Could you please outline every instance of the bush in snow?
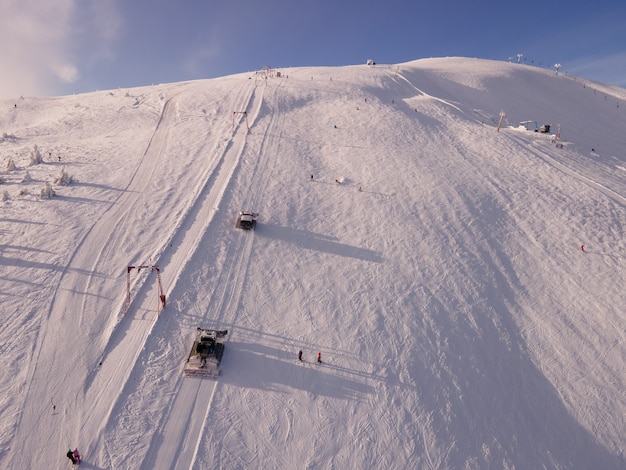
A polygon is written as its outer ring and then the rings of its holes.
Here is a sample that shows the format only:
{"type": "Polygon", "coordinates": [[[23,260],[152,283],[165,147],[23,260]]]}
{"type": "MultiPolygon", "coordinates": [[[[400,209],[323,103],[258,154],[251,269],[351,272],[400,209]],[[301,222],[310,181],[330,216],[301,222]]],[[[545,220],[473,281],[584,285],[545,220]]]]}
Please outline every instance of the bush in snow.
{"type": "Polygon", "coordinates": [[[7,166],[6,170],[7,172],[11,172],[15,170],[16,168],[16,166],[12,158],[9,158],[8,163],[7,161],[7,166]]]}
{"type": "Polygon", "coordinates": [[[54,181],[55,186],[65,186],[69,185],[72,181],[72,177],[67,173],[62,168],[58,175],[54,181]]]}
{"type": "Polygon", "coordinates": [[[42,189],[40,193],[40,199],[49,199],[55,195],[56,194],[53,189],[50,183],[46,182],[45,186],[42,189]]]}
{"type": "Polygon", "coordinates": [[[36,144],[31,152],[30,159],[30,161],[31,165],[35,165],[39,164],[43,162],[43,158],[39,149],[37,145],[36,144]]]}

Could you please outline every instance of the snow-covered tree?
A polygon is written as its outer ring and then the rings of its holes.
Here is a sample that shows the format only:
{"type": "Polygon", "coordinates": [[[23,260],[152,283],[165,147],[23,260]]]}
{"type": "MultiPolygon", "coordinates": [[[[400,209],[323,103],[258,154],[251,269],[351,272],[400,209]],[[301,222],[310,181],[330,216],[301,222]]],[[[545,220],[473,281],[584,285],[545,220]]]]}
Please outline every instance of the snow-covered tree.
{"type": "Polygon", "coordinates": [[[6,171],[9,172],[15,171],[16,167],[16,166],[12,158],[9,158],[8,162],[7,163],[6,171]]]}
{"type": "Polygon", "coordinates": [[[72,177],[62,168],[53,183],[57,186],[65,186],[69,185],[72,181],[72,177]]]}
{"type": "Polygon", "coordinates": [[[31,166],[39,164],[43,162],[43,158],[39,149],[37,145],[35,143],[33,150],[31,151],[30,160],[31,166]]]}
{"type": "Polygon", "coordinates": [[[48,182],[46,182],[40,193],[40,199],[49,199],[54,196],[56,194],[53,189],[51,184],[48,182]]]}

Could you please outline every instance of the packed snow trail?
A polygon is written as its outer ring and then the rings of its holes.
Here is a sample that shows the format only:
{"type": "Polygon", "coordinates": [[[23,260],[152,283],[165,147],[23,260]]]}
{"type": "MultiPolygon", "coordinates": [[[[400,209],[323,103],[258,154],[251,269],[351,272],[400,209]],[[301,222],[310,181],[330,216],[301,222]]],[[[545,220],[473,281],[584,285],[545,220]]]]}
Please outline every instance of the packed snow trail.
{"type": "MultiPolygon", "coordinates": [[[[111,433],[129,419],[128,410],[132,410],[136,390],[144,389],[155,377],[164,375],[159,370],[168,362],[168,377],[170,368],[174,368],[170,392],[166,386],[160,389],[166,396],[156,400],[170,403],[146,419],[158,419],[151,427],[159,430],[149,442],[150,449],[144,449],[144,444],[129,449],[123,445],[118,449],[112,439],[105,439],[111,461],[137,462],[145,455],[141,468],[153,468],[156,462],[165,467],[176,468],[188,468],[195,456],[210,408],[211,401],[219,384],[209,380],[198,386],[198,379],[182,379],[181,368],[191,343],[192,333],[196,326],[210,324],[232,326],[238,311],[239,300],[249,261],[254,233],[242,233],[230,245],[220,269],[220,280],[215,283],[216,288],[211,297],[211,303],[203,309],[202,316],[190,324],[184,318],[189,314],[184,311],[179,314],[181,320],[166,327],[162,321],[155,329],[140,358],[141,367],[137,367],[133,374],[140,383],[146,382],[145,386],[134,385],[124,394],[130,398],[126,404],[118,404],[119,412],[111,424],[111,433]],[[155,347],[169,341],[173,338],[183,337],[182,351],[170,353],[156,364],[152,364],[151,357],[160,353],[155,347]]],[[[248,113],[254,123],[252,133],[247,136],[241,128],[233,138],[233,144],[225,159],[228,165],[218,172],[217,180],[224,184],[214,184],[208,200],[226,189],[228,182],[227,177],[241,158],[254,167],[253,173],[248,169],[245,176],[239,168],[235,174],[238,179],[254,177],[255,181],[245,198],[244,207],[252,206],[270,174],[267,164],[276,158],[274,148],[259,152],[257,141],[278,140],[269,129],[265,131],[255,122],[266,94],[261,87],[256,87],[258,91],[248,113]]],[[[212,259],[211,252],[215,250],[215,241],[223,230],[234,231],[234,211],[219,211],[217,221],[208,227],[196,252],[189,255],[191,261],[212,259]]],[[[177,316],[174,310],[181,293],[187,293],[190,282],[186,277],[173,287],[170,299],[172,303],[168,312],[168,319],[177,316]]],[[[223,203],[229,205],[233,202],[230,195],[223,203]]]]}
{"type": "MultiPolygon", "coordinates": [[[[62,432],[58,432],[58,419],[52,418],[50,434],[52,447],[71,445],[80,439],[83,450],[91,453],[93,442],[98,440],[99,431],[106,422],[102,413],[109,414],[116,398],[131,372],[131,367],[156,318],[157,307],[156,298],[148,293],[153,285],[140,289],[130,312],[118,323],[117,316],[121,311],[122,298],[120,288],[119,266],[108,266],[115,257],[106,253],[123,246],[123,239],[135,225],[137,208],[141,200],[152,196],[146,189],[154,182],[153,174],[165,151],[168,135],[178,120],[175,97],[171,97],[165,104],[153,135],[128,188],[122,193],[108,212],[104,213],[79,246],[62,277],[51,309],[49,326],[41,328],[45,335],[39,355],[49,361],[55,357],[62,358],[72,357],[75,363],[64,362],[51,368],[60,370],[54,376],[56,381],[45,380],[46,387],[36,387],[39,397],[27,396],[27,401],[50,403],[51,398],[62,404],[63,421],[62,432]],[[87,332],[104,327],[102,322],[109,323],[112,334],[104,350],[104,355],[98,353],[96,345],[89,342],[87,332]],[[58,329],[62,322],[58,319],[71,314],[77,315],[76,329],[81,333],[71,341],[63,340],[64,336],[58,329]],[[84,370],[88,378],[85,384],[84,398],[78,390],[73,393],[70,389],[79,387],[81,383],[71,378],[80,375],[84,370]],[[98,304],[100,297],[119,299],[116,307],[103,310],[98,304]],[[79,309],[67,312],[68,306],[81,305],[79,309]],[[99,292],[101,296],[93,298],[89,292],[99,292]],[[110,401],[110,406],[100,406],[103,401],[110,401]],[[80,354],[67,353],[68,347],[80,354]],[[109,269],[105,275],[101,269],[109,269]],[[94,248],[98,250],[98,254],[93,253],[94,248]]],[[[50,458],[43,452],[32,455],[34,468],[41,464],[40,460],[50,458]]],[[[213,168],[209,164],[199,175],[206,180],[199,182],[203,188],[213,168]]],[[[39,408],[27,408],[22,421],[36,419],[27,412],[43,413],[39,408]]],[[[208,219],[202,216],[195,231],[201,234],[208,219]]],[[[251,93],[250,86],[241,88],[243,99],[246,93],[251,93]]],[[[153,278],[144,276],[142,281],[154,282],[153,278]]],[[[37,367],[31,382],[37,381],[37,367]]],[[[49,374],[49,363],[42,373],[49,374]]],[[[173,280],[164,275],[165,283],[173,280]]],[[[191,247],[183,243],[182,249],[191,247]]],[[[37,360],[34,367],[41,366],[37,360]]],[[[26,440],[33,434],[27,433],[26,440]]],[[[224,129],[231,129],[229,124],[224,129]]]]}
{"type": "MultiPolygon", "coordinates": [[[[156,446],[156,450],[148,450],[145,461],[141,464],[142,468],[151,469],[158,465],[164,468],[191,468],[200,436],[202,432],[216,386],[215,381],[189,378],[183,379],[182,374],[178,379],[172,402],[160,426],[160,432],[156,433],[151,446],[156,446]]],[[[217,172],[211,189],[201,202],[209,211],[220,204],[245,151],[248,135],[245,127],[239,125],[224,157],[224,164],[217,172]]],[[[236,276],[246,272],[244,268],[250,255],[252,237],[241,238],[232,248],[232,259],[235,263],[233,272],[236,276]]],[[[210,315],[215,312],[232,312],[236,310],[241,283],[232,278],[229,282],[222,283],[231,291],[222,294],[227,297],[213,310],[206,312],[210,315]]],[[[259,86],[256,90],[247,107],[250,120],[247,122],[258,132],[254,125],[256,116],[263,100],[264,86],[259,86]]],[[[194,245],[194,250],[190,250],[186,253],[188,261],[207,253],[197,248],[205,240],[212,240],[212,233],[208,227],[197,233],[198,240],[194,245]]],[[[174,297],[180,290],[174,285],[172,289],[174,297]]],[[[219,321],[223,323],[223,319],[214,317],[206,320],[219,321]]],[[[232,219],[232,214],[224,214],[228,220],[232,219]]],[[[142,454],[134,449],[135,458],[142,454]]],[[[139,369],[136,374],[144,374],[139,369]]]]}
{"type": "MultiPolygon", "coordinates": [[[[178,277],[193,254],[206,228],[211,222],[228,181],[235,167],[241,144],[227,143],[219,153],[220,157],[212,164],[203,169],[203,176],[200,180],[199,190],[195,192],[191,202],[173,235],[168,239],[164,240],[169,248],[161,255],[156,258],[162,271],[163,280],[168,298],[170,292],[175,286],[178,277]]],[[[153,314],[148,316],[147,323],[136,317],[142,310],[156,312],[156,308],[151,310],[149,306],[155,302],[147,296],[148,287],[139,293],[136,301],[126,317],[133,318],[131,325],[124,329],[125,339],[116,344],[114,349],[109,351],[101,369],[106,363],[110,364],[109,370],[100,370],[87,393],[86,403],[92,402],[89,396],[90,391],[98,396],[111,387],[110,378],[121,370],[127,377],[131,377],[136,366],[136,360],[157,321],[153,314]],[[128,345],[127,338],[134,332],[141,336],[128,345]],[[135,355],[129,360],[128,350],[134,351],[135,355]]],[[[83,432],[87,435],[100,437],[98,445],[101,449],[108,444],[102,438],[102,429],[106,430],[108,419],[96,415],[90,420],[83,423],[83,432]]],[[[250,85],[244,82],[247,86],[241,86],[237,106],[247,108],[254,92],[250,85]]],[[[115,386],[114,393],[110,394],[110,413],[120,406],[118,397],[125,381],[115,386]]],[[[97,446],[93,453],[100,453],[97,446]]]]}
{"type": "MultiPolygon", "coordinates": [[[[606,185],[612,182],[602,183],[588,176],[581,174],[579,170],[572,169],[568,163],[559,161],[557,158],[564,151],[556,149],[554,144],[550,145],[547,140],[549,136],[541,136],[537,141],[537,134],[530,134],[530,139],[526,139],[519,136],[520,130],[508,130],[506,133],[511,139],[516,141],[520,146],[524,146],[535,155],[556,168],[560,170],[567,175],[573,177],[597,190],[620,205],[626,208],[626,197],[606,185]]],[[[623,188],[623,182],[617,186],[623,188]]],[[[615,184],[615,180],[611,183],[615,184]]]]}
{"type": "MultiPolygon", "coordinates": [[[[103,268],[120,269],[115,266],[107,266],[101,254],[118,235],[123,225],[119,225],[142,197],[158,162],[158,158],[151,158],[151,147],[159,152],[171,121],[169,101],[164,106],[149,145],[127,187],[91,229],[79,245],[60,279],[46,322],[41,327],[40,349],[34,355],[32,376],[29,381],[26,402],[48,404],[52,398],[58,401],[62,424],[39,407],[27,407],[21,420],[28,426],[18,428],[18,441],[26,443],[26,447],[39,450],[19,458],[22,463],[24,458],[29,459],[31,468],[43,468],[50,464],[50,457],[54,450],[76,444],[79,434],[78,424],[82,414],[78,399],[80,381],[75,379],[94,367],[93,359],[87,333],[93,330],[103,318],[115,318],[119,313],[119,307],[101,313],[92,294],[96,292],[103,297],[111,295],[111,278],[115,277],[112,271],[102,272],[103,268]],[[64,332],[65,319],[74,315],[79,319],[73,332],[64,332]],[[39,434],[34,434],[28,429],[33,421],[39,421],[39,434]],[[94,248],[98,249],[99,253],[93,253],[94,248]]],[[[89,449],[82,442],[81,448],[89,449]]]]}

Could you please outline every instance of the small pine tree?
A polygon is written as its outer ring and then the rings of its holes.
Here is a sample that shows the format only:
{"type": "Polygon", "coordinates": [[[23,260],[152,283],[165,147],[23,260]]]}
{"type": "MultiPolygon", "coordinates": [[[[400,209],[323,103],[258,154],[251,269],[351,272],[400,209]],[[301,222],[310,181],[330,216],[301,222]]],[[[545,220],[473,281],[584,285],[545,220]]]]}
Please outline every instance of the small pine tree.
{"type": "Polygon", "coordinates": [[[54,185],[59,186],[65,186],[69,185],[72,181],[72,177],[63,169],[61,169],[58,175],[54,181],[54,185]]]}
{"type": "Polygon", "coordinates": [[[49,199],[54,196],[56,194],[53,189],[50,183],[46,182],[45,186],[42,189],[40,193],[40,199],[49,199]]]}
{"type": "Polygon", "coordinates": [[[31,151],[30,160],[31,166],[39,164],[43,162],[43,159],[40,151],[37,145],[35,143],[33,150],[31,151]]]}
{"type": "Polygon", "coordinates": [[[12,158],[9,158],[7,165],[6,171],[9,172],[15,171],[16,167],[16,166],[12,158]]]}
{"type": "Polygon", "coordinates": [[[7,192],[6,190],[2,192],[2,194],[1,198],[3,202],[6,201],[8,201],[10,199],[8,191],[7,192]]]}

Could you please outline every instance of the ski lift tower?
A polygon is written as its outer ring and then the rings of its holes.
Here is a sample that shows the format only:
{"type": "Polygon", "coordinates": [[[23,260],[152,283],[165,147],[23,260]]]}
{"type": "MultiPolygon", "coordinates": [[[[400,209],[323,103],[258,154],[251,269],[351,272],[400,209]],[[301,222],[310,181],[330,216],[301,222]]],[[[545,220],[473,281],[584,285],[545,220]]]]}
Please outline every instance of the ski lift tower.
{"type": "Polygon", "coordinates": [[[133,270],[136,269],[138,273],[143,269],[148,269],[157,273],[158,287],[158,295],[159,299],[158,308],[158,314],[165,308],[166,304],[166,297],[163,290],[161,278],[160,273],[160,268],[156,265],[143,265],[139,266],[128,266],[127,269],[126,296],[126,301],[124,311],[124,316],[130,308],[131,299],[130,294],[130,275],[133,270]]]}

